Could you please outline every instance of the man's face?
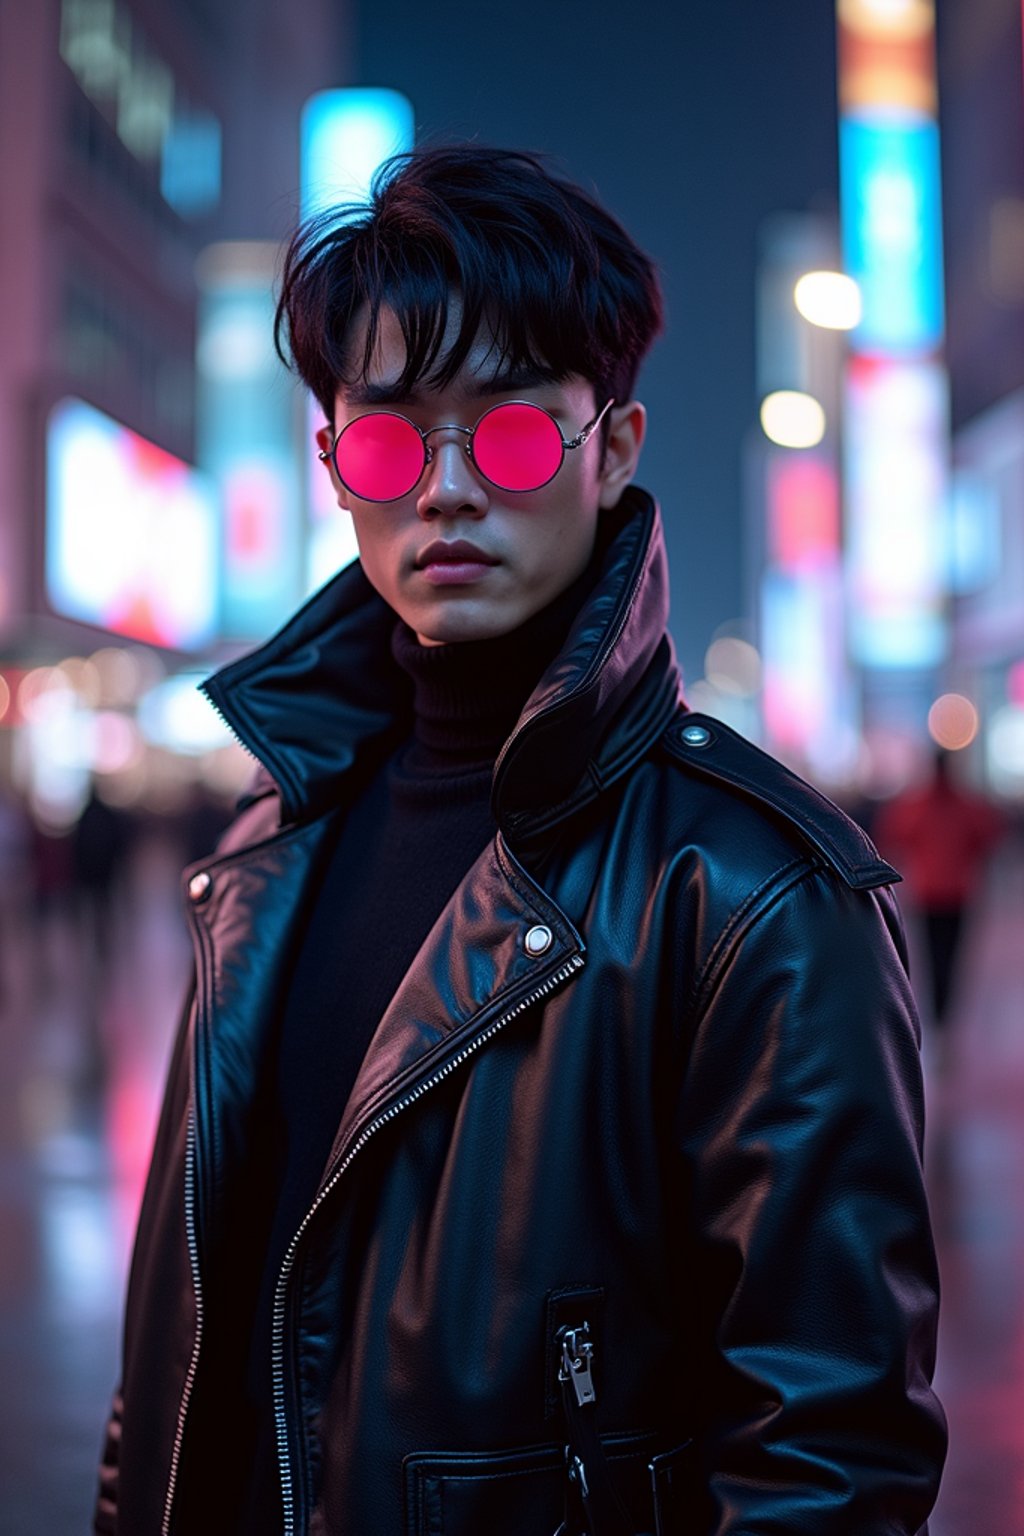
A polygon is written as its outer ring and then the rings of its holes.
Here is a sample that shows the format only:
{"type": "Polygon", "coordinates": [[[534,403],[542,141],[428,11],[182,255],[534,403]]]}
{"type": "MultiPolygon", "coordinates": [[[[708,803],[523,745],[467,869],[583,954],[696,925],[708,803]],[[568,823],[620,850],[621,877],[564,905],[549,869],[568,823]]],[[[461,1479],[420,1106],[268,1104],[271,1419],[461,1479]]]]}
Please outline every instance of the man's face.
{"type": "MultiPolygon", "coordinates": [[[[554,599],[584,571],[593,550],[600,508],[614,506],[633,473],[643,434],[643,407],[635,403],[612,409],[608,448],[602,465],[600,429],[580,448],[566,452],[562,466],[550,483],[529,493],[498,490],[477,471],[465,452],[466,434],[440,430],[429,437],[433,455],[415,488],[399,500],[383,503],[361,500],[338,481],[330,465],[339,504],[351,512],[364,573],[378,592],[425,644],[493,638],[515,629],[554,599]],[[424,561],[428,545],[466,540],[489,562],[476,568],[424,561]]],[[[411,397],[400,397],[387,387],[398,378],[406,359],[405,343],[392,310],[381,315],[377,344],[365,382],[338,388],[334,432],[370,409],[394,409],[424,430],[452,424],[472,428],[484,411],[506,400],[529,400],[552,413],[567,441],[595,416],[605,401],[595,402],[592,385],[577,375],[555,384],[498,376],[489,336],[481,335],[453,383],[441,390],[420,389],[411,397]]],[[[350,355],[362,356],[366,319],[355,328],[350,355]]],[[[322,450],[330,450],[334,434],[326,427],[316,437],[322,450]]],[[[449,314],[449,337],[457,326],[458,314],[449,314]]]]}

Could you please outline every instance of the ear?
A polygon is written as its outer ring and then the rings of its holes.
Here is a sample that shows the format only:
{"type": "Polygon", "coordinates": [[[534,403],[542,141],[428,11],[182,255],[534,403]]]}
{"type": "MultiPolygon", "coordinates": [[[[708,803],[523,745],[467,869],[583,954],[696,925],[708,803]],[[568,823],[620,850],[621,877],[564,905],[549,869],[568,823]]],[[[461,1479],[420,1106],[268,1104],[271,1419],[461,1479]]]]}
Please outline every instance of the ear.
{"type": "Polygon", "coordinates": [[[349,510],[347,489],[338,478],[331,453],[335,438],[333,425],[328,424],[317,430],[315,438],[320,454],[320,460],[329,475],[338,505],[345,510],[349,510]]]}
{"type": "Polygon", "coordinates": [[[641,402],[634,400],[612,409],[608,419],[610,423],[604,461],[599,474],[600,491],[599,504],[601,508],[611,508],[617,504],[624,489],[633,479],[646,432],[646,409],[641,402]]]}

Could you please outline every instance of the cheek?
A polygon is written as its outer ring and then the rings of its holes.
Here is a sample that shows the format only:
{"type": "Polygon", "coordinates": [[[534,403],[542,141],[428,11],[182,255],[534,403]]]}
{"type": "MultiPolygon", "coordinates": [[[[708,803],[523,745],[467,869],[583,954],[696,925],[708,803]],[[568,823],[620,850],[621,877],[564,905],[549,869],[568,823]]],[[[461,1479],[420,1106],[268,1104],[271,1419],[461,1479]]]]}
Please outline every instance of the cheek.
{"type": "Polygon", "coordinates": [[[586,497],[578,493],[580,488],[566,486],[556,505],[552,506],[542,520],[542,542],[555,564],[564,565],[577,557],[580,549],[592,544],[596,527],[596,510],[590,510],[591,501],[596,509],[596,497],[586,497]]]}
{"type": "Polygon", "coordinates": [[[387,555],[387,541],[381,528],[375,525],[371,514],[353,508],[353,525],[360,558],[364,570],[378,588],[382,581],[387,581],[389,566],[387,555]]]}

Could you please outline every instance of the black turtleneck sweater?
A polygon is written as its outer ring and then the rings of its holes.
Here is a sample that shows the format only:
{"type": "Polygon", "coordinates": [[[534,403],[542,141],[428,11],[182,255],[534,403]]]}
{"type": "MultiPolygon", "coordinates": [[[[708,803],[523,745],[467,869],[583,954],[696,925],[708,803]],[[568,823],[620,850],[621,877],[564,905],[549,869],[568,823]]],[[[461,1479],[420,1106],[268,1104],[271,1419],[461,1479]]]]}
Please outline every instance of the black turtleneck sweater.
{"type": "Polygon", "coordinates": [[[401,619],[393,627],[392,656],[413,682],[412,733],[363,785],[338,821],[337,836],[312,899],[283,1008],[274,1069],[267,1093],[262,1166],[252,1168],[252,1201],[238,1211],[218,1282],[212,1277],[207,1296],[208,1319],[195,1397],[189,1414],[183,1501],[202,1515],[203,1527],[253,1536],[280,1531],[281,1512],[272,1408],[271,1325],[276,1282],[287,1247],[314,1199],[343,1111],[373,1033],[422,942],[467,870],[496,833],[489,799],[494,761],[546,666],[558,652],[594,576],[595,560],[572,586],[516,630],[492,640],[425,646],[401,619]]]}

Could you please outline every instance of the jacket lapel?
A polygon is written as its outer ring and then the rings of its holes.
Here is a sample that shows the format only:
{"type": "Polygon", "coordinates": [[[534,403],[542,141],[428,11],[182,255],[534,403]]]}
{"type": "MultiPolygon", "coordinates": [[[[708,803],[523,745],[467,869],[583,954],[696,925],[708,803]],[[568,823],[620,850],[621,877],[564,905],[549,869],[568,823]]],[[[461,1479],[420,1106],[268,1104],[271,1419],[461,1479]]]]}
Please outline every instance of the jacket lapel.
{"type": "Polygon", "coordinates": [[[565,914],[514,859],[499,835],[474,862],[429,932],[378,1025],[349,1098],[325,1171],[323,1183],[373,1122],[415,1098],[498,1031],[507,1016],[567,978],[583,964],[584,940],[565,914]],[[542,952],[531,955],[527,935],[534,947],[547,943],[542,952]]]}
{"type": "MultiPolygon", "coordinates": [[[[606,518],[600,572],[562,649],[541,678],[496,762],[491,801],[500,832],[471,867],[429,933],[379,1024],[341,1120],[328,1165],[329,1173],[381,1115],[394,1113],[488,1039],[516,1009],[567,979],[583,961],[584,940],[509,851],[509,840],[525,858],[534,840],[608,786],[655,741],[679,706],[679,675],[665,625],[668,598],[661,518],[651,498],[632,486],[606,518]],[[531,954],[525,935],[538,926],[550,930],[551,942],[531,954]]],[[[391,658],[389,640],[395,617],[355,562],[324,588],[267,644],[222,671],[204,685],[212,701],[271,774],[280,794],[282,823],[301,825],[345,804],[356,766],[372,769],[411,728],[411,684],[391,658]]],[[[253,910],[250,932],[261,933],[261,918],[253,910]]]]}
{"type": "Polygon", "coordinates": [[[184,871],[186,896],[190,894],[189,876],[206,878],[199,897],[186,900],[196,962],[197,1002],[194,1028],[196,1121],[199,1139],[200,1191],[204,1218],[210,1217],[235,1173],[244,1166],[253,1134],[254,1107],[280,1011],[281,999],[308,890],[330,848],[331,820],[324,818],[291,829],[236,852],[232,850],[184,871]]]}

